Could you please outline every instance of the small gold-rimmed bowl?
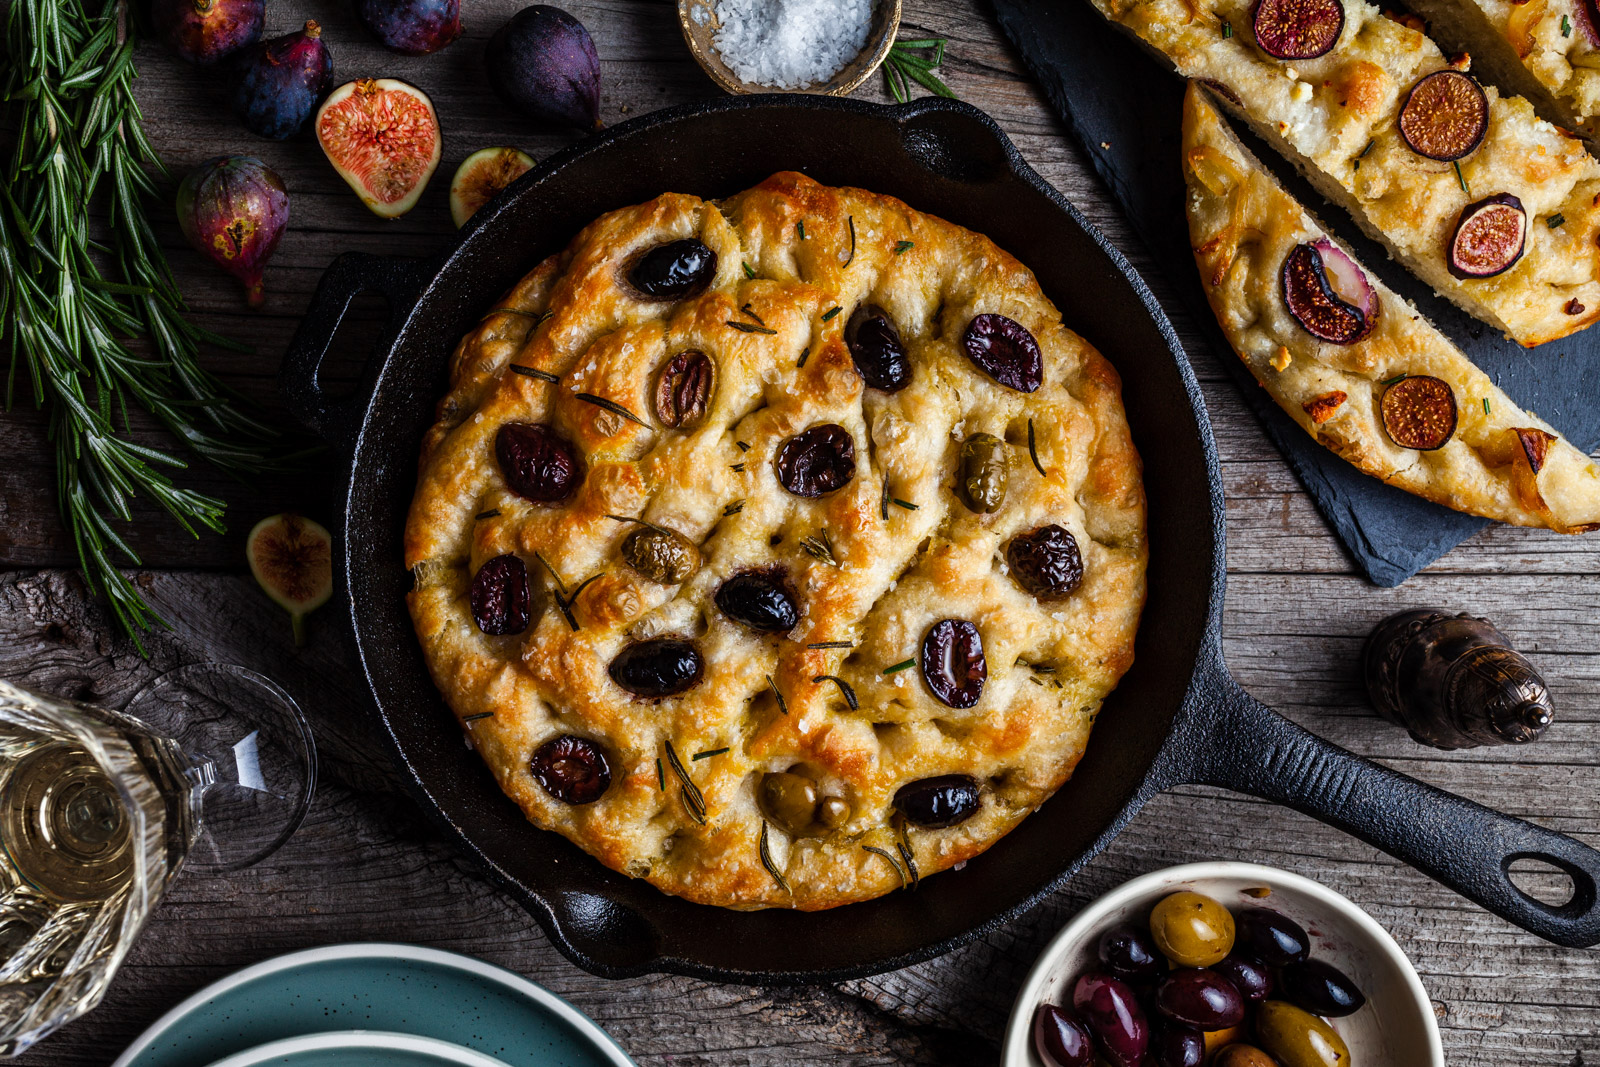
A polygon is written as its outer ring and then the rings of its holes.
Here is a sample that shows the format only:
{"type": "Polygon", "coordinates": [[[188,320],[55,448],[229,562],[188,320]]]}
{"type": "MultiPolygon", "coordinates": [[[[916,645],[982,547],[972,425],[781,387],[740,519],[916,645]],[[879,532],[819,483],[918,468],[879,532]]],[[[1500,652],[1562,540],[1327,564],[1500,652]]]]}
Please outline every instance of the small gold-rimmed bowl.
{"type": "Polygon", "coordinates": [[[737,77],[725,62],[714,44],[714,37],[720,25],[716,10],[716,0],[677,0],[678,16],[685,41],[700,66],[717,85],[730,94],[790,92],[836,96],[846,96],[864,83],[878,68],[887,56],[896,38],[901,17],[901,0],[876,0],[866,45],[858,55],[827,81],[791,90],[745,81],[737,77]]]}

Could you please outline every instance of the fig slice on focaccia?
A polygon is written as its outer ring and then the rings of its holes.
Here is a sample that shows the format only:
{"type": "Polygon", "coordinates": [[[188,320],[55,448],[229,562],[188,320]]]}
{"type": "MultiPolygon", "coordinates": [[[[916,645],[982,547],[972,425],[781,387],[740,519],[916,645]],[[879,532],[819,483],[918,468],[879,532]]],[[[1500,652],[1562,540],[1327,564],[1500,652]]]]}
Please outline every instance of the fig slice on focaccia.
{"type": "Polygon", "coordinates": [[[1565,337],[1600,319],[1600,201],[1600,166],[1579,136],[1538,117],[1529,101],[1476,80],[1469,56],[1449,57],[1410,20],[1389,16],[1362,0],[1091,0],[1105,16],[1159,54],[1182,75],[1220,87],[1222,105],[1300,169],[1320,193],[1348,211],[1364,231],[1441,295],[1526,347],[1565,337]],[[1488,264],[1460,261],[1459,227],[1485,197],[1514,197],[1525,243],[1513,255],[1488,264]]]}
{"type": "Polygon", "coordinates": [[[1547,424],[1518,406],[1413,307],[1366,270],[1263,168],[1228,127],[1204,87],[1191,82],[1185,102],[1183,153],[1190,235],[1206,296],[1233,348],[1278,404],[1318,441],[1369,475],[1456,510],[1519,525],[1580,534],[1600,527],[1600,467],[1547,424]]]}

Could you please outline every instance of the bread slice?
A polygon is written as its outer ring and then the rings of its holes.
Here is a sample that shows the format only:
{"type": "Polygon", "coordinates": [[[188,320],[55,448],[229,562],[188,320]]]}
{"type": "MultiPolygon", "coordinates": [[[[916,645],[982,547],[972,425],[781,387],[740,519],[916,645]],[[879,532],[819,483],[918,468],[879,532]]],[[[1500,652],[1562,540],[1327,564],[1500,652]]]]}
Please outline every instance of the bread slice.
{"type": "Polygon", "coordinates": [[[1600,37],[1588,14],[1586,0],[1410,0],[1408,7],[1428,21],[1430,34],[1447,49],[1472,53],[1475,64],[1494,81],[1528,98],[1542,115],[1559,125],[1578,130],[1592,139],[1600,139],[1600,37]]]}
{"type": "Polygon", "coordinates": [[[1240,143],[1200,85],[1191,83],[1184,105],[1183,158],[1190,234],[1206,295],[1230,344],[1277,403],[1318,441],[1366,473],[1449,508],[1514,524],[1578,534],[1600,528],[1600,466],[1560,436],[1554,428],[1519,407],[1419,312],[1350,258],[1376,292],[1370,332],[1353,343],[1335,344],[1315,338],[1291,313],[1285,298],[1284,263],[1297,248],[1330,239],[1325,230],[1240,143]],[[1441,445],[1426,451],[1402,446],[1393,437],[1405,424],[1385,420],[1386,396],[1407,382],[1451,394],[1450,434],[1441,445]]]}
{"type": "Polygon", "coordinates": [[[1564,337],[1600,318],[1600,249],[1594,244],[1600,225],[1600,167],[1578,136],[1539,118],[1525,98],[1500,96],[1494,87],[1485,85],[1489,119],[1481,144],[1457,162],[1438,162],[1414,152],[1398,131],[1397,116],[1418,79],[1451,66],[1434,43],[1416,29],[1385,16],[1364,0],[1343,0],[1344,24],[1332,49],[1319,58],[1287,62],[1270,57],[1253,39],[1251,0],[1220,0],[1208,7],[1195,0],[1092,0],[1103,14],[1167,59],[1185,76],[1218,85],[1225,105],[1298,166],[1319,191],[1349,211],[1361,227],[1436,291],[1527,347],[1564,337]],[[1448,271],[1448,248],[1464,208],[1492,194],[1517,196],[1528,215],[1525,253],[1509,270],[1493,277],[1460,280],[1448,271]]]}

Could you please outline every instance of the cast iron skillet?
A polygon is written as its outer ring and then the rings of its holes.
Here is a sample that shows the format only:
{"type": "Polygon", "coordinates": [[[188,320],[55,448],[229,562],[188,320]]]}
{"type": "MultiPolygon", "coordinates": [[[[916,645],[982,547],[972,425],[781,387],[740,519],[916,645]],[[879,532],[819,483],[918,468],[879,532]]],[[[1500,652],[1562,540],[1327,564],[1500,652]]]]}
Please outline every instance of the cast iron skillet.
{"type": "Polygon", "coordinates": [[[1355,756],[1296,727],[1248,696],[1226,672],[1218,641],[1224,577],[1224,518],[1217,455],[1196,381],[1162,310],[1123,257],[1025,163],[994,123],[974,107],[931,98],[894,108],[826,97],[735,97],[670,109],[627,122],[549,159],[477,216],[443,257],[420,264],[347,253],[330,266],[285,359],[284,386],[297,416],[351,457],[341,553],[361,662],[389,743],[421,802],[453,840],[530,910],[568,959],[605,977],[663,971],[769,984],[833,981],[898,968],[944,952],[1013,917],[1078,872],[1158,791],[1180,783],[1211,783],[1289,804],[1385,850],[1531,932],[1569,947],[1600,943],[1599,854],[1562,835],[1512,819],[1355,756]],[[820,913],[741,913],[684,902],[603,867],[563,838],[529,825],[471,751],[428,677],[405,605],[401,533],[414,486],[418,445],[445,385],[445,361],[456,342],[512,283],[602,212],[671,191],[726,196],[788,167],[825,182],[867,187],[988,235],[1031,267],[1070,325],[1099,347],[1123,375],[1128,416],[1144,461],[1150,513],[1150,590],[1132,667],[1101,713],[1085,758],[1066,788],[980,858],[909,891],[820,913]],[[357,401],[334,403],[318,388],[317,372],[352,296],[365,289],[385,293],[396,312],[393,343],[370,361],[357,401]],[[1577,891],[1562,907],[1541,903],[1512,885],[1507,867],[1527,856],[1567,871],[1577,891]]]}

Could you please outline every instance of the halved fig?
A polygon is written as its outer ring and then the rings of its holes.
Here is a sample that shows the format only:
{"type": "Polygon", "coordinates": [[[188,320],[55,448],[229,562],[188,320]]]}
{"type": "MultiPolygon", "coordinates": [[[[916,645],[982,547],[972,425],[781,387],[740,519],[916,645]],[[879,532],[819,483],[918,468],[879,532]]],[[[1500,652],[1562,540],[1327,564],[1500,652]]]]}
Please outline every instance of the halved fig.
{"type": "Polygon", "coordinates": [[[1511,194],[1496,194],[1464,207],[1451,240],[1447,266],[1453,276],[1464,279],[1492,277],[1508,270],[1520,259],[1524,251],[1527,229],[1527,215],[1519,198],[1511,194]]]}
{"type": "Polygon", "coordinates": [[[467,157],[455,171],[450,190],[450,207],[452,220],[459,229],[487,202],[535,165],[531,156],[513,147],[491,147],[478,150],[467,157]]]}
{"type": "Polygon", "coordinates": [[[1555,435],[1538,428],[1516,428],[1514,431],[1522,448],[1525,457],[1533,474],[1537,475],[1545,464],[1550,444],[1557,439],[1555,435]]]}
{"type": "Polygon", "coordinates": [[[1585,0],[1574,5],[1573,20],[1591,48],[1600,48],[1600,11],[1597,7],[1595,0],[1585,0]]]}
{"type": "Polygon", "coordinates": [[[1378,312],[1376,294],[1358,267],[1335,246],[1324,238],[1314,243],[1298,245],[1285,259],[1281,274],[1283,298],[1291,315],[1307,332],[1321,340],[1340,345],[1352,344],[1367,336],[1375,325],[1378,312]]]}
{"type": "Polygon", "coordinates": [[[415,206],[440,160],[442,139],[438,120],[429,98],[418,88],[396,79],[363,79],[346,83],[333,91],[318,111],[315,126],[319,144],[338,173],[374,213],[385,218],[398,218],[415,206]]]}
{"type": "Polygon", "coordinates": [[[1457,424],[1457,404],[1451,387],[1440,378],[1424,375],[1404,377],[1387,388],[1381,400],[1381,412],[1386,431],[1394,442],[1402,447],[1425,451],[1435,450],[1445,445],[1454,434],[1457,424]]]}
{"type": "Polygon", "coordinates": [[[1445,69],[1427,75],[1414,84],[1398,117],[1398,128],[1407,145],[1419,155],[1442,162],[1449,162],[1463,158],[1478,147],[1486,133],[1489,119],[1489,105],[1484,91],[1474,78],[1459,70],[1445,69]]]}
{"type": "Polygon", "coordinates": [[[1253,29],[1258,46],[1269,55],[1279,60],[1302,60],[1320,57],[1330,51],[1338,41],[1345,24],[1345,10],[1340,0],[1258,0],[1252,13],[1253,29]]]}
{"type": "Polygon", "coordinates": [[[331,536],[327,529],[310,519],[291,513],[283,513],[265,518],[256,524],[246,539],[246,556],[254,577],[270,598],[289,612],[296,646],[306,643],[305,616],[328,601],[332,593],[331,536]]]}

